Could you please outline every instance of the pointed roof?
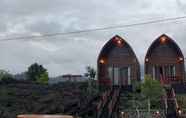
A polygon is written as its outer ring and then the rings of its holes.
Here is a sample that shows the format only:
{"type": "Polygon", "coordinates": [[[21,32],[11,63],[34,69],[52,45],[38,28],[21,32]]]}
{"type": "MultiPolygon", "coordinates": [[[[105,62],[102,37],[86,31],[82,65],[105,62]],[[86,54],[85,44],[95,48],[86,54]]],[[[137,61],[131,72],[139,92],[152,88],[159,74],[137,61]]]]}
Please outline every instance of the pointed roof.
{"type": "Polygon", "coordinates": [[[103,47],[100,52],[98,57],[98,61],[101,57],[106,57],[109,53],[114,47],[118,47],[117,46],[115,43],[115,41],[119,40],[124,44],[121,46],[126,46],[130,48],[131,51],[128,53],[132,53],[135,57],[136,58],[137,58],[132,48],[123,38],[118,35],[116,35],[110,39],[103,47]]]}
{"type": "Polygon", "coordinates": [[[163,34],[160,36],[155,40],[153,42],[149,48],[146,54],[146,58],[145,59],[151,54],[152,50],[153,50],[160,45],[162,44],[160,43],[166,43],[167,44],[168,42],[168,46],[169,45],[173,48],[174,48],[178,55],[182,57],[184,57],[182,51],[181,50],[175,41],[171,38],[165,34],[163,34]]]}

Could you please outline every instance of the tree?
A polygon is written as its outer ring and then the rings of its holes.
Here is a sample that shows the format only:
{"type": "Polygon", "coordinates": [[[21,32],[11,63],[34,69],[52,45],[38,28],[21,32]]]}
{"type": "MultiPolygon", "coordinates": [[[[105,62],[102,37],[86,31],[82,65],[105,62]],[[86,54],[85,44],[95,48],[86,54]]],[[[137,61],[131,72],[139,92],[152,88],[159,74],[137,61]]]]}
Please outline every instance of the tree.
{"type": "Polygon", "coordinates": [[[89,78],[88,83],[88,89],[89,93],[92,93],[92,82],[96,75],[96,71],[93,67],[89,66],[87,66],[86,69],[87,73],[86,71],[85,76],[89,78]]]}
{"type": "Polygon", "coordinates": [[[4,70],[0,70],[0,80],[2,81],[9,80],[13,80],[13,76],[8,72],[4,70]]]}
{"type": "Polygon", "coordinates": [[[164,90],[163,86],[161,86],[160,82],[156,80],[154,80],[150,77],[152,76],[146,75],[145,78],[145,82],[142,84],[141,89],[142,94],[145,95],[145,96],[148,100],[148,111],[150,115],[151,102],[152,100],[156,100],[158,99],[165,94],[165,90],[164,90]]]}
{"type": "Polygon", "coordinates": [[[46,80],[44,81],[48,80],[48,73],[46,69],[41,65],[37,64],[39,63],[35,63],[33,64],[29,67],[28,68],[27,74],[29,78],[29,80],[36,81],[37,81],[46,80]]]}
{"type": "Polygon", "coordinates": [[[87,73],[86,71],[85,76],[91,79],[94,79],[96,75],[96,71],[93,67],[89,66],[87,66],[86,69],[87,73]]]}
{"type": "Polygon", "coordinates": [[[49,79],[48,76],[48,72],[43,72],[45,73],[40,74],[36,81],[39,83],[43,84],[47,84],[49,79]]]}

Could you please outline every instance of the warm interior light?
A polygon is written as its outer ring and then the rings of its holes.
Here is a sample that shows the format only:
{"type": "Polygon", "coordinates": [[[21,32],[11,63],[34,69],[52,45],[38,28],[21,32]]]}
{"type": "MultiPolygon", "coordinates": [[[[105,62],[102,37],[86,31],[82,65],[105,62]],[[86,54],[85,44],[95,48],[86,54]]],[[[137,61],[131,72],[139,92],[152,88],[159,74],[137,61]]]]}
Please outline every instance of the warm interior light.
{"type": "Polygon", "coordinates": [[[119,38],[119,40],[117,40],[117,42],[120,46],[122,43],[122,42],[119,38]]]}
{"type": "Polygon", "coordinates": [[[182,113],[182,111],[180,110],[178,110],[178,114],[181,115],[182,113]]]}
{"type": "Polygon", "coordinates": [[[147,62],[150,60],[147,58],[144,60],[147,62]]]}
{"type": "Polygon", "coordinates": [[[160,112],[158,111],[156,111],[156,114],[160,114],[160,112]]]}
{"type": "Polygon", "coordinates": [[[122,47],[124,43],[124,41],[120,38],[119,37],[115,37],[113,41],[114,41],[114,42],[118,47],[122,47]]]}
{"type": "Polygon", "coordinates": [[[102,59],[101,58],[99,62],[102,64],[104,64],[106,62],[102,59]]]}
{"type": "Polygon", "coordinates": [[[179,61],[183,61],[183,58],[181,57],[179,57],[179,61]]]}
{"type": "Polygon", "coordinates": [[[161,43],[165,43],[167,39],[165,36],[164,36],[160,38],[161,43]]]}

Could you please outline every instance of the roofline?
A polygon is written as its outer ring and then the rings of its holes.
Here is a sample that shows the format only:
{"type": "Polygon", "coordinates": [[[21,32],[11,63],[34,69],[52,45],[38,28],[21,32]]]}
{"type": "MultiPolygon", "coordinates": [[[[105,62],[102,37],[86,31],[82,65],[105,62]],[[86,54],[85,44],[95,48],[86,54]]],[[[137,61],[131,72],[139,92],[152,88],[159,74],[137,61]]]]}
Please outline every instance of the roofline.
{"type": "Polygon", "coordinates": [[[108,46],[112,43],[112,40],[116,37],[117,37],[124,41],[125,43],[126,44],[127,44],[132,51],[132,52],[134,55],[136,59],[138,64],[139,64],[139,61],[132,47],[128,44],[126,40],[120,36],[116,34],[116,35],[111,38],[110,40],[105,43],[100,52],[97,59],[97,63],[99,63],[99,59],[101,58],[103,52],[106,48],[108,46]]]}
{"type": "Polygon", "coordinates": [[[153,46],[155,46],[155,45],[159,40],[160,38],[164,36],[168,38],[175,47],[179,53],[181,57],[182,56],[184,59],[184,56],[180,48],[176,42],[171,38],[167,35],[165,34],[163,34],[161,35],[153,41],[147,51],[146,56],[145,54],[145,59],[148,57],[151,51],[152,49],[153,51],[153,46]]]}

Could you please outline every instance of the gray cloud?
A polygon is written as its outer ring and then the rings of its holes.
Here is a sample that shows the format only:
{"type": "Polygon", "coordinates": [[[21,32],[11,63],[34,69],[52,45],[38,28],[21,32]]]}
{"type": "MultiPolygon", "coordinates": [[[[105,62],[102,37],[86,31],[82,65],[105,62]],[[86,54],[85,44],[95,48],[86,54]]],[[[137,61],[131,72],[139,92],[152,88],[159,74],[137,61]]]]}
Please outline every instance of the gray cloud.
{"type": "MultiPolygon", "coordinates": [[[[145,0],[140,1],[134,0],[116,0],[118,1],[108,0],[107,2],[98,0],[80,0],[76,1],[72,0],[42,0],[36,1],[14,0],[1,0],[0,5],[0,39],[22,36],[39,35],[51,33],[68,32],[86,29],[116,25],[124,24],[128,24],[171,17],[184,16],[186,10],[184,7],[186,4],[183,0],[168,0],[164,1],[160,0],[153,1],[145,0]]],[[[0,51],[1,57],[0,64],[0,68],[8,70],[13,73],[25,71],[29,65],[35,62],[38,62],[42,64],[48,69],[50,76],[55,76],[66,73],[82,74],[85,70],[85,66],[90,65],[96,67],[96,61],[100,50],[105,43],[116,34],[122,36],[133,48],[142,65],[146,51],[154,39],[156,39],[160,34],[166,33],[176,41],[186,55],[186,50],[185,46],[186,42],[185,22],[184,20],[180,22],[163,23],[139,26],[129,28],[113,29],[104,31],[84,33],[62,36],[49,37],[32,40],[27,40],[0,42],[0,51]]]]}

